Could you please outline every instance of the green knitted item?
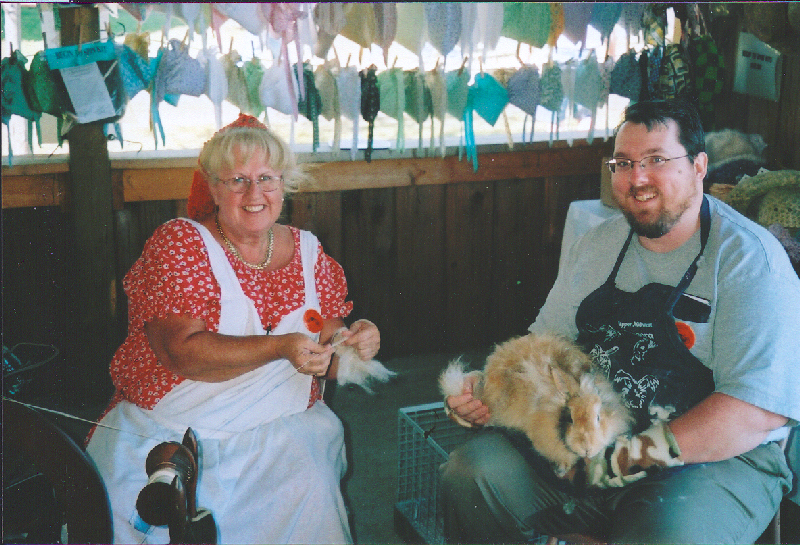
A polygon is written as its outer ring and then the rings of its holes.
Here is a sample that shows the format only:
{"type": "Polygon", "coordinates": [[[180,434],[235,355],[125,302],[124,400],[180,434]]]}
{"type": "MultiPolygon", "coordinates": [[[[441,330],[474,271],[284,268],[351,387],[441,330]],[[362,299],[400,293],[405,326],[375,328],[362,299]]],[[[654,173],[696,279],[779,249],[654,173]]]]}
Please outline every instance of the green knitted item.
{"type": "Polygon", "coordinates": [[[536,48],[541,48],[548,42],[551,26],[551,10],[549,4],[533,2],[509,2],[504,4],[504,12],[502,30],[503,36],[532,46],[536,48]]]}
{"type": "Polygon", "coordinates": [[[298,98],[298,112],[312,122],[312,151],[316,152],[319,146],[319,125],[318,118],[322,110],[322,98],[316,86],[315,81],[314,73],[309,62],[304,62],[302,67],[297,63],[293,65],[295,81],[300,84],[299,72],[302,68],[304,89],[303,98],[298,98]]]}
{"type": "Polygon", "coordinates": [[[737,210],[767,227],[777,222],[788,229],[800,227],[800,171],[790,170],[781,170],[762,173],[752,177],[742,179],[730,192],[725,200],[737,210]]]}
{"type": "Polygon", "coordinates": [[[689,45],[689,53],[694,75],[694,87],[697,94],[698,104],[701,109],[713,111],[714,107],[714,101],[722,94],[724,83],[724,57],[719,51],[713,39],[709,36],[691,37],[689,45]]]}
{"type": "Polygon", "coordinates": [[[692,85],[687,64],[682,47],[678,44],[669,44],[664,49],[664,55],[660,66],[658,79],[656,84],[657,98],[672,99],[688,95],[692,90],[692,85]]]}
{"type": "Polygon", "coordinates": [[[788,229],[792,230],[800,227],[800,187],[792,188],[788,188],[771,189],[764,197],[759,206],[757,219],[760,224],[768,227],[777,223],[788,229]]]}
{"type": "Polygon", "coordinates": [[[563,88],[561,78],[561,67],[556,63],[550,65],[546,65],[543,69],[542,76],[540,80],[540,105],[545,108],[553,112],[559,112],[564,96],[563,88]]]}

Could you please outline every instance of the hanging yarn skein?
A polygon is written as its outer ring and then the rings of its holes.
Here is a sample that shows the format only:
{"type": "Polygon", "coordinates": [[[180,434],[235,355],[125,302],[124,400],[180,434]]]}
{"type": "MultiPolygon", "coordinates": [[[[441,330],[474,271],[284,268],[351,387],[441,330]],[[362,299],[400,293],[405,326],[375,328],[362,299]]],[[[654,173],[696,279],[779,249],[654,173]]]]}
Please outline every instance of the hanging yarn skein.
{"type": "Polygon", "coordinates": [[[316,88],[314,74],[309,63],[307,62],[302,64],[302,70],[298,64],[294,64],[294,71],[298,79],[298,86],[301,79],[299,73],[303,71],[304,75],[302,79],[305,83],[305,89],[304,96],[299,98],[298,107],[299,112],[305,117],[312,122],[313,128],[312,147],[312,151],[316,152],[319,146],[319,123],[318,118],[322,109],[322,102],[320,94],[316,88]]]}
{"type": "Polygon", "coordinates": [[[405,105],[405,77],[402,69],[394,67],[379,73],[377,76],[380,95],[380,111],[392,118],[397,120],[398,126],[396,144],[396,149],[402,153],[405,149],[404,119],[405,105]]]}
{"type": "Polygon", "coordinates": [[[362,117],[368,122],[368,141],[365,153],[365,158],[368,163],[371,162],[371,155],[373,147],[374,127],[374,123],[377,115],[380,109],[380,92],[376,74],[377,68],[372,66],[360,72],[361,84],[361,111],[362,117]]]}
{"type": "Polygon", "coordinates": [[[461,27],[462,19],[461,4],[456,2],[427,2],[424,3],[428,34],[428,40],[439,53],[444,56],[450,53],[461,37],[461,27]]]}
{"type": "Polygon", "coordinates": [[[334,132],[332,146],[333,151],[339,151],[340,147],[341,133],[341,108],[340,104],[339,91],[332,68],[327,63],[317,67],[314,73],[315,85],[320,95],[322,107],[320,113],[326,120],[334,122],[334,132]]]}
{"type": "Polygon", "coordinates": [[[350,154],[351,160],[355,160],[358,148],[358,127],[360,115],[361,103],[361,85],[360,76],[358,70],[355,66],[345,66],[339,70],[336,76],[342,115],[353,121],[352,143],[351,141],[350,154]]]}

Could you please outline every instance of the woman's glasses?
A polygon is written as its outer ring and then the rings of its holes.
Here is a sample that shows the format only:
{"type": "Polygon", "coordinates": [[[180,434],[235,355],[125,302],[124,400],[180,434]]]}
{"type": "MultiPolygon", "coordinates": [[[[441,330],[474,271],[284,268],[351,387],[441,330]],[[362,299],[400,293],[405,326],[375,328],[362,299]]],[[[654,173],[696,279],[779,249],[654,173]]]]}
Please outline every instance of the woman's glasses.
{"type": "Polygon", "coordinates": [[[612,159],[606,162],[606,164],[611,172],[612,173],[626,173],[632,171],[634,163],[639,163],[642,169],[648,169],[646,168],[657,169],[663,167],[669,161],[682,158],[689,157],[689,154],[679,157],[667,158],[660,156],[648,156],[638,161],[625,159],[612,159]]]}
{"type": "Polygon", "coordinates": [[[215,178],[224,184],[232,192],[241,194],[247,192],[253,183],[263,192],[269,192],[277,190],[283,181],[283,177],[279,176],[261,175],[254,181],[247,177],[243,176],[238,176],[228,179],[215,178]]]}

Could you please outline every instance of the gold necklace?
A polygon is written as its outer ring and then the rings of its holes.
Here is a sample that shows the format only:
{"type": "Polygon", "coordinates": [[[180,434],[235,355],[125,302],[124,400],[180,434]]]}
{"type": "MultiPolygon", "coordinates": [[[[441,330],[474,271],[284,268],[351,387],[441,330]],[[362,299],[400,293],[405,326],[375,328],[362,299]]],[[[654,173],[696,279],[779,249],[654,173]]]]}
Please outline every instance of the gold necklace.
{"type": "Polygon", "coordinates": [[[260,264],[252,264],[244,259],[239,252],[228,238],[223,231],[219,221],[218,216],[216,216],[215,219],[217,229],[220,235],[228,249],[236,258],[250,268],[258,270],[265,270],[269,265],[273,256],[274,244],[274,235],[273,228],[271,227],[268,234],[268,248],[266,257],[260,264]]]}

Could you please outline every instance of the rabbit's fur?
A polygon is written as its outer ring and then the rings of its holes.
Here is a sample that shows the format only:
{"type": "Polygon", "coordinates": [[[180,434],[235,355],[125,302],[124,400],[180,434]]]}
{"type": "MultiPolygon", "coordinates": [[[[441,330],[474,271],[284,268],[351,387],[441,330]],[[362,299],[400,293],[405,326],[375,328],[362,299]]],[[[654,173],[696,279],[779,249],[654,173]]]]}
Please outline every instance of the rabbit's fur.
{"type": "MultiPolygon", "coordinates": [[[[337,372],[337,381],[339,385],[355,384],[361,387],[368,393],[374,393],[370,386],[373,381],[385,382],[397,374],[388,369],[376,360],[365,361],[360,358],[354,348],[340,344],[333,349],[339,358],[339,364],[337,372]]],[[[331,342],[335,344],[344,338],[342,332],[348,328],[342,327],[333,335],[331,342]]]]}
{"type": "Polygon", "coordinates": [[[615,440],[617,436],[630,430],[632,417],[604,374],[593,366],[590,358],[574,343],[560,336],[537,334],[528,334],[499,344],[488,358],[483,371],[466,372],[460,360],[453,361],[439,378],[440,388],[445,397],[462,394],[465,382],[471,379],[476,381],[472,394],[489,408],[491,415],[489,424],[519,430],[525,433],[539,453],[552,462],[555,472],[563,476],[580,458],[593,456],[615,440]]]}

